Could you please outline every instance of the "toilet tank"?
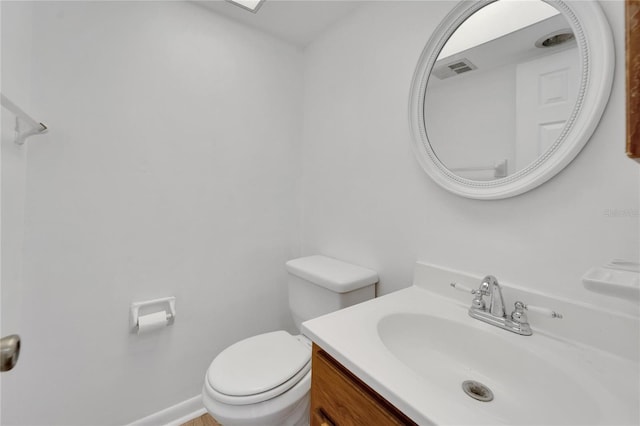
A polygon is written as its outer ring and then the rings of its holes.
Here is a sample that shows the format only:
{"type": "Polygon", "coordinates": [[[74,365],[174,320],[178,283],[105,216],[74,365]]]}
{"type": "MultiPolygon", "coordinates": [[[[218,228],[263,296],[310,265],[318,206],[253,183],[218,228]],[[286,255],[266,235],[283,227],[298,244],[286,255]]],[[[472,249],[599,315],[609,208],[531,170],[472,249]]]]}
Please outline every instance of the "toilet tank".
{"type": "Polygon", "coordinates": [[[289,304],[296,327],[301,330],[301,322],[371,299],[375,298],[375,285],[378,281],[378,275],[375,271],[321,255],[314,255],[291,260],[286,263],[286,268],[289,274],[288,282],[289,304]]]}

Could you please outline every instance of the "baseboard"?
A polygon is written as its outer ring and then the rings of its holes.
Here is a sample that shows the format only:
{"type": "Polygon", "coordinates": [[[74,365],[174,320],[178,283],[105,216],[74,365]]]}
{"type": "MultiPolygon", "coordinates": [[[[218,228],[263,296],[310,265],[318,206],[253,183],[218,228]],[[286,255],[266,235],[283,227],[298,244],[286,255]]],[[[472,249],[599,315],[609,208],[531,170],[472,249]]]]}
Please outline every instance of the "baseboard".
{"type": "Polygon", "coordinates": [[[200,416],[206,412],[202,402],[201,394],[194,397],[135,421],[126,426],[178,426],[192,419],[200,416]]]}

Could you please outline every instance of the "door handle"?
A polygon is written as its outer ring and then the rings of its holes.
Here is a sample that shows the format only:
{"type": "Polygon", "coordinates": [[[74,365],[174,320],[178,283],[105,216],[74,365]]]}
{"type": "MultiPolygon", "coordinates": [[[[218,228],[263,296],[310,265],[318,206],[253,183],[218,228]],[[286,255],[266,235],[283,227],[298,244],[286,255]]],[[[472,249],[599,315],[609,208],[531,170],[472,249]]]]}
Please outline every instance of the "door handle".
{"type": "Polygon", "coordinates": [[[11,370],[16,364],[19,356],[21,343],[20,342],[20,337],[17,335],[9,335],[0,339],[0,371],[3,372],[11,370]]]}

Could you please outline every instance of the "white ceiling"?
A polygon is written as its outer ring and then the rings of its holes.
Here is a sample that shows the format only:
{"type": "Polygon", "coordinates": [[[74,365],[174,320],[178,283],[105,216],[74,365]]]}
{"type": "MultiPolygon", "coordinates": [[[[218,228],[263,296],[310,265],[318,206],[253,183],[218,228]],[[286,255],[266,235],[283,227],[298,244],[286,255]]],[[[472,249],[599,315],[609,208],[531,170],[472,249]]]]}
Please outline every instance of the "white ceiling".
{"type": "Polygon", "coordinates": [[[521,29],[535,24],[560,13],[554,6],[541,1],[528,1],[508,0],[493,3],[479,10],[460,25],[447,41],[440,54],[442,58],[449,56],[510,34],[521,29]]]}
{"type": "Polygon", "coordinates": [[[266,0],[255,14],[224,0],[192,0],[196,3],[216,13],[223,15],[239,22],[268,33],[303,48],[329,27],[349,14],[356,8],[366,2],[359,0],[266,0]]]}

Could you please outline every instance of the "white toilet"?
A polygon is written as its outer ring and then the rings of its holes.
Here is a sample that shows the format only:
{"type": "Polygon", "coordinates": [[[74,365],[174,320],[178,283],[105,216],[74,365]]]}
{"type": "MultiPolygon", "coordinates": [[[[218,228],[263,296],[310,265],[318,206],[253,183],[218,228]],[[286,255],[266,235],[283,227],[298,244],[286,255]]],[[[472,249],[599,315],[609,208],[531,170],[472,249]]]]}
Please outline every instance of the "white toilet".
{"type": "MultiPolygon", "coordinates": [[[[223,350],[213,361],[207,371],[203,388],[203,401],[207,410],[216,420],[224,425],[258,425],[263,426],[308,425],[309,395],[311,379],[311,342],[303,335],[293,335],[281,330],[251,337],[236,343],[223,350]]],[[[293,259],[285,264],[289,275],[289,303],[295,324],[300,330],[302,322],[375,297],[375,284],[378,280],[378,274],[374,271],[320,255],[293,259]]]]}

